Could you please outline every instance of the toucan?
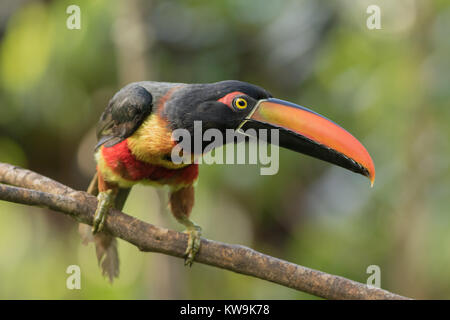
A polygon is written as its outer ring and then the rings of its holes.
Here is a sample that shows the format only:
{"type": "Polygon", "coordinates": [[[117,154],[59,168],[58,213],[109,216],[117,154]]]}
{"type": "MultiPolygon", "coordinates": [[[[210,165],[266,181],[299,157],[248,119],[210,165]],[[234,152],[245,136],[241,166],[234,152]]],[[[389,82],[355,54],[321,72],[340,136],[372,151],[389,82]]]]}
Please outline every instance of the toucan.
{"type": "Polygon", "coordinates": [[[372,185],[375,178],[374,164],[367,150],[354,136],[332,121],[305,107],[275,98],[266,90],[256,85],[236,80],[229,80],[207,84],[191,84],[145,81],[128,84],[114,95],[101,116],[97,126],[98,143],[95,147],[96,173],[87,191],[97,196],[98,204],[92,228],[81,224],[80,229],[84,242],[95,241],[97,257],[105,275],[111,280],[119,274],[119,264],[116,240],[102,230],[109,208],[122,209],[131,188],[137,183],[170,187],[169,207],[176,220],[184,225],[189,236],[185,254],[185,264],[191,266],[200,247],[201,228],[189,218],[194,204],[194,185],[198,177],[198,164],[194,162],[173,162],[172,152],[177,143],[172,134],[176,129],[183,129],[194,135],[194,121],[201,121],[203,129],[213,128],[223,132],[227,130],[258,129],[277,129],[279,133],[279,146],[320,159],[368,177],[372,185]]]}

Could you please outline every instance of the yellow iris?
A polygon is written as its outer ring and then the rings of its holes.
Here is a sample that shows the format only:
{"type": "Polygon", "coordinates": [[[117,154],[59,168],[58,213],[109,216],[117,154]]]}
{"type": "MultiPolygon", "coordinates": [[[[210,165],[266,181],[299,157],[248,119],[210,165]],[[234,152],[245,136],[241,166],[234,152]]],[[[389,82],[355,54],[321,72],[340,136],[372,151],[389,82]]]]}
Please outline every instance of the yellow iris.
{"type": "Polygon", "coordinates": [[[235,106],[239,109],[245,109],[247,106],[247,101],[243,98],[237,98],[235,101],[235,106]]]}

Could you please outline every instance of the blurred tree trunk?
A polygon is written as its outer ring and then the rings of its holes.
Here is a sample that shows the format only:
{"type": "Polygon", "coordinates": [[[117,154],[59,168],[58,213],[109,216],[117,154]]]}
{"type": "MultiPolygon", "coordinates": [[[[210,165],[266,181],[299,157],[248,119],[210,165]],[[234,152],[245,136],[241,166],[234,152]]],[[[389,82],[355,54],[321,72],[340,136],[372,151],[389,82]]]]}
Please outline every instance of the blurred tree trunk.
{"type": "MultiPolygon", "coordinates": [[[[423,299],[432,298],[423,289],[431,286],[425,282],[427,278],[425,261],[422,260],[426,251],[428,223],[430,218],[430,211],[427,204],[427,194],[430,188],[433,163],[430,163],[430,155],[436,153],[434,149],[436,137],[434,127],[433,112],[426,100],[425,83],[424,75],[421,67],[411,66],[414,71],[414,86],[413,90],[418,98],[405,117],[410,123],[405,132],[403,158],[404,169],[402,181],[403,185],[399,191],[398,199],[399,199],[395,214],[396,219],[393,228],[393,233],[396,237],[392,257],[394,271],[389,283],[401,292],[406,292],[410,295],[423,299]]],[[[414,38],[415,50],[411,53],[417,56],[417,61],[425,61],[431,52],[427,39],[432,22],[431,5],[422,2],[417,9],[417,14],[415,26],[410,32],[414,38]]]]}

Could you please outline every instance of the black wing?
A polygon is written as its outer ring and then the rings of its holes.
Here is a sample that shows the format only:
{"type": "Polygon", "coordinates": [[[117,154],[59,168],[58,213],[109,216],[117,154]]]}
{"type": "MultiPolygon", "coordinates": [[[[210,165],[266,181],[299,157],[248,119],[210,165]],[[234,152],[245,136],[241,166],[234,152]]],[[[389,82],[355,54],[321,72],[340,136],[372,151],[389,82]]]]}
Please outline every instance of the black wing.
{"type": "Polygon", "coordinates": [[[98,142],[96,146],[96,150],[102,145],[110,147],[124,140],[133,134],[151,112],[153,97],[145,88],[136,84],[133,84],[125,87],[116,93],[101,116],[97,126],[97,136],[98,142]]]}

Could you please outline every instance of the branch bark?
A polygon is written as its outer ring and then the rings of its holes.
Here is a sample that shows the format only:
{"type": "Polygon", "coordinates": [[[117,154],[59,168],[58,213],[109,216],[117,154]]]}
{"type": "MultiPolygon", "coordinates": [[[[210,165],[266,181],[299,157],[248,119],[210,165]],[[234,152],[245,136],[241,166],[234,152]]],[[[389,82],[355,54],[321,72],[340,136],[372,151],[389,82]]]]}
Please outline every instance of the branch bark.
{"type": "MultiPolygon", "coordinates": [[[[298,265],[266,255],[244,246],[227,244],[202,238],[200,249],[195,258],[196,262],[213,266],[262,279],[317,296],[328,299],[409,299],[402,296],[377,288],[368,286],[342,277],[329,274],[298,265]]],[[[0,184],[0,200],[8,201],[26,205],[46,207],[66,214],[80,222],[92,225],[93,217],[97,204],[97,199],[85,192],[77,191],[51,179],[31,171],[4,163],[0,163],[0,182],[5,184],[0,184]]],[[[177,257],[183,258],[187,243],[187,235],[182,233],[155,226],[132,217],[115,209],[111,209],[105,223],[104,230],[138,247],[141,251],[150,252],[157,252],[177,257]]]]}

